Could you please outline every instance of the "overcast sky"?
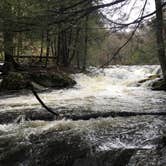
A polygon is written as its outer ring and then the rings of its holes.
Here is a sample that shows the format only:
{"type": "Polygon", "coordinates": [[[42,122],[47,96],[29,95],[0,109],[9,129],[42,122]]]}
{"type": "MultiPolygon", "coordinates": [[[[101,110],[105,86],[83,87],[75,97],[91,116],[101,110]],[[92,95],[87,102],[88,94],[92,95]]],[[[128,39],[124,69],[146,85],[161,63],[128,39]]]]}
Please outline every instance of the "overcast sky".
{"type": "MultiPolygon", "coordinates": [[[[107,17],[108,15],[110,19],[115,20],[119,19],[122,20],[124,19],[124,20],[129,16],[128,20],[124,22],[132,22],[130,21],[134,20],[139,17],[141,8],[143,8],[143,6],[145,2],[145,0],[128,0],[130,1],[129,5],[124,6],[121,11],[118,11],[112,15],[113,14],[109,13],[109,9],[104,9],[104,13],[107,13],[107,17]],[[132,10],[130,9],[133,9],[131,13],[130,14],[128,13],[132,10]],[[126,14],[126,18],[124,16],[124,14],[126,14]]],[[[155,1],[153,0],[148,0],[148,2],[146,6],[145,14],[153,12],[155,9],[155,1]]],[[[115,1],[113,0],[102,0],[105,2],[103,3],[108,3],[112,1],[115,1]]]]}

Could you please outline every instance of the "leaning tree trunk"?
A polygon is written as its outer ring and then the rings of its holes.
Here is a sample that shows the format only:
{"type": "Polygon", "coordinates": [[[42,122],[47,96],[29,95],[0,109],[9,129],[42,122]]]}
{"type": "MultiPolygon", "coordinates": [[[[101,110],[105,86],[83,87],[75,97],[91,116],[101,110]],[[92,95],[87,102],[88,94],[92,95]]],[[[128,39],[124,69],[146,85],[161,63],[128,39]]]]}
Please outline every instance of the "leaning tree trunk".
{"type": "Polygon", "coordinates": [[[156,29],[157,45],[158,52],[158,56],[162,71],[163,72],[163,76],[166,82],[166,57],[165,52],[164,39],[163,35],[164,37],[164,29],[163,16],[162,5],[162,1],[160,0],[155,0],[156,8],[156,24],[157,22],[156,29]]]}

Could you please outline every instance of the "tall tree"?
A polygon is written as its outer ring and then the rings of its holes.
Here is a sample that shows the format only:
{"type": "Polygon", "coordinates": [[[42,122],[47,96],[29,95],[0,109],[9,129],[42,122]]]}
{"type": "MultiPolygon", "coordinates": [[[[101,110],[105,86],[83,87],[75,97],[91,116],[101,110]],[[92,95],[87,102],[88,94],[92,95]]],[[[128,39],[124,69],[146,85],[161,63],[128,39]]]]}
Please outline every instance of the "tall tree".
{"type": "Polygon", "coordinates": [[[10,23],[10,19],[11,19],[13,14],[12,12],[12,8],[11,4],[7,1],[3,0],[1,6],[2,4],[3,10],[3,12],[4,18],[2,26],[3,32],[2,31],[3,35],[3,39],[4,51],[5,61],[4,59],[3,73],[6,74],[9,70],[13,70],[15,69],[17,65],[13,58],[13,47],[14,49],[13,42],[14,34],[11,30],[11,26],[12,26],[10,23]]]}
{"type": "Polygon", "coordinates": [[[155,0],[156,8],[156,31],[157,41],[158,51],[158,55],[159,61],[161,65],[161,67],[165,81],[166,81],[166,57],[165,52],[164,37],[164,28],[163,15],[162,0],[155,0]]]}

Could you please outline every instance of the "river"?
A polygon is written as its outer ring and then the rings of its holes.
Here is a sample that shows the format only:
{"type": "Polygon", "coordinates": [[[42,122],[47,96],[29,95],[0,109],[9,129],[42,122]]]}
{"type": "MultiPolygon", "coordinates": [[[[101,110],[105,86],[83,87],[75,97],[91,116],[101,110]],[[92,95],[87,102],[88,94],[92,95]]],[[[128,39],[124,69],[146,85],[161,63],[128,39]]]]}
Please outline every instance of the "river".
{"type": "MultiPolygon", "coordinates": [[[[10,94],[0,97],[0,166],[126,166],[166,166],[166,150],[164,141],[166,132],[166,117],[162,116],[149,116],[113,117],[93,119],[85,121],[59,120],[55,120],[42,108],[31,93],[22,92],[24,93],[12,95],[10,94]],[[43,121],[42,118],[32,120],[27,120],[26,115],[31,114],[35,115],[37,113],[51,118],[43,121]]],[[[138,86],[138,81],[155,74],[158,70],[160,66],[150,66],[113,66],[103,69],[90,68],[87,74],[82,73],[71,75],[77,82],[76,86],[70,89],[56,90],[51,90],[40,93],[40,96],[47,105],[61,114],[70,115],[81,115],[102,112],[116,111],[154,112],[162,112],[166,111],[166,92],[162,91],[152,91],[150,88],[151,80],[138,86]]]]}

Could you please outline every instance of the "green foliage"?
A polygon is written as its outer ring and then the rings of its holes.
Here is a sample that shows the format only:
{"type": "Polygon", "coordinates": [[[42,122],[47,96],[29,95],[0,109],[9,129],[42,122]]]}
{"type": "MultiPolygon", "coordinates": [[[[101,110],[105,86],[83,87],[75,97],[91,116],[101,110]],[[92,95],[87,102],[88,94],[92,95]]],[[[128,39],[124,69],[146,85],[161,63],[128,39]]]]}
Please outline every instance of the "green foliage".
{"type": "MultiPolygon", "coordinates": [[[[13,33],[13,55],[41,55],[46,56],[49,46],[49,56],[55,56],[54,60],[57,65],[76,66],[83,66],[85,55],[87,58],[87,65],[100,65],[105,63],[113,56],[116,51],[130,36],[130,32],[119,32],[112,34],[104,28],[104,24],[98,11],[96,11],[88,16],[87,30],[85,26],[85,12],[77,12],[93,5],[92,1],[85,1],[75,0],[67,0],[63,1],[55,0],[48,0],[44,1],[38,0],[0,0],[0,32],[9,31],[13,33]],[[88,47],[86,49],[85,37],[87,31],[88,47]],[[42,46],[41,46],[42,34],[44,37],[42,46]],[[76,15],[71,13],[76,12],[76,15]],[[87,56],[86,54],[85,48],[87,51],[87,56]],[[41,47],[42,47],[42,53],[41,53],[41,47]]],[[[157,64],[158,62],[156,57],[157,51],[155,42],[154,27],[154,23],[150,23],[138,31],[136,35],[128,46],[121,51],[112,62],[112,64],[157,64]]],[[[0,41],[0,52],[3,52],[3,45],[0,41]]],[[[96,0],[95,4],[101,3],[101,0],[96,0]]],[[[44,64],[47,60],[43,60],[44,64]]]]}

